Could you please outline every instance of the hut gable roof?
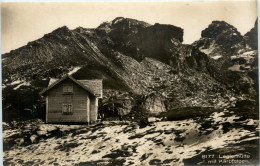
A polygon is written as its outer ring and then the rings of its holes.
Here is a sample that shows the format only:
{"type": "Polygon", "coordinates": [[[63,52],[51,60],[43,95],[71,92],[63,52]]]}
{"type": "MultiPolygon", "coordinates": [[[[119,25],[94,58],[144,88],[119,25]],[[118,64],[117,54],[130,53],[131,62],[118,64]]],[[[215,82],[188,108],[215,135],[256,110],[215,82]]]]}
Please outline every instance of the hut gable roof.
{"type": "Polygon", "coordinates": [[[49,83],[49,86],[42,91],[41,92],[42,96],[43,95],[48,91],[54,87],[62,81],[67,78],[68,78],[73,81],[73,82],[77,84],[87,91],[91,93],[92,95],[97,96],[102,96],[102,80],[77,80],[73,78],[73,77],[69,75],[66,75],[60,79],[53,82],[54,83],[49,83]],[[97,85],[97,87],[94,86],[97,85]]]}
{"type": "Polygon", "coordinates": [[[102,85],[102,80],[76,80],[78,81],[85,86],[91,89],[92,91],[93,89],[94,94],[100,97],[102,97],[102,88],[103,90],[102,85]]]}

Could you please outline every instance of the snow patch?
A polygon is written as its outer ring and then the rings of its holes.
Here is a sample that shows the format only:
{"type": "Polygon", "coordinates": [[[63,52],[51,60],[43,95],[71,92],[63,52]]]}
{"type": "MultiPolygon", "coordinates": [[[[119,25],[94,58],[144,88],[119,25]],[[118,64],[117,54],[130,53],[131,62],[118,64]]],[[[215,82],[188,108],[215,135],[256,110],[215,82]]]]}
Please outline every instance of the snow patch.
{"type": "MultiPolygon", "coordinates": [[[[224,112],[213,112],[208,120],[213,120],[216,129],[210,128],[201,131],[201,124],[192,119],[176,121],[167,121],[157,122],[144,128],[139,128],[137,124],[129,122],[129,125],[119,123],[115,121],[108,122],[104,122],[100,125],[87,126],[81,125],[62,125],[40,124],[39,129],[42,133],[48,133],[57,129],[63,132],[64,136],[56,138],[55,136],[51,136],[45,139],[41,139],[39,143],[26,146],[22,146],[5,151],[4,156],[4,160],[9,160],[18,166],[18,159],[25,161],[23,162],[33,161],[35,166],[43,161],[45,165],[55,162],[61,165],[72,165],[78,163],[101,161],[96,165],[101,165],[105,163],[109,164],[109,161],[117,154],[116,158],[125,160],[124,165],[128,165],[131,163],[134,165],[151,165],[150,162],[155,159],[159,160],[162,162],[169,159],[178,159],[178,161],[173,161],[172,165],[184,165],[183,160],[195,156],[199,155],[207,150],[207,148],[215,149],[222,148],[246,141],[257,139],[259,138],[254,131],[250,131],[243,128],[234,128],[224,133],[221,123],[227,122],[234,123],[234,119],[240,118],[235,115],[227,117],[226,118],[224,112]],[[180,141],[176,138],[184,139],[180,141]],[[141,161],[140,158],[146,158],[141,161]],[[67,159],[70,155],[70,160],[67,159]],[[250,136],[246,138],[243,136],[250,136]],[[220,124],[216,122],[221,122],[220,124]]],[[[17,134],[18,130],[3,130],[5,140],[7,135],[17,134]]],[[[257,121],[249,120],[247,125],[258,124],[257,121]]],[[[33,135],[29,138],[33,141],[37,140],[37,136],[33,135]]],[[[258,125],[256,130],[260,127],[258,125]]]]}
{"type": "Polygon", "coordinates": [[[48,86],[49,86],[58,80],[57,78],[50,78],[50,80],[48,86]]]}
{"type": "Polygon", "coordinates": [[[75,73],[80,69],[82,68],[78,66],[76,67],[75,67],[67,74],[72,75],[74,73],[75,73]]]}
{"type": "Polygon", "coordinates": [[[20,80],[15,80],[17,81],[13,81],[10,85],[14,85],[22,83],[22,81],[20,80]]]}
{"type": "Polygon", "coordinates": [[[123,18],[119,18],[117,19],[112,23],[115,24],[116,24],[125,19],[123,18]]]}
{"type": "Polygon", "coordinates": [[[247,124],[248,125],[254,125],[254,120],[252,119],[251,118],[247,124]]]}
{"type": "Polygon", "coordinates": [[[92,30],[87,29],[86,31],[85,29],[85,33],[94,34],[94,31],[92,30]]]}
{"type": "Polygon", "coordinates": [[[235,71],[240,71],[240,66],[242,65],[234,65],[230,67],[229,66],[228,70],[235,71]]]}
{"type": "Polygon", "coordinates": [[[22,86],[30,86],[30,83],[28,82],[24,82],[20,84],[14,88],[12,89],[16,90],[22,86]]]}
{"type": "Polygon", "coordinates": [[[212,59],[216,60],[222,58],[224,56],[219,55],[211,57],[212,59]]]}
{"type": "Polygon", "coordinates": [[[257,54],[257,51],[255,50],[251,51],[248,51],[243,53],[242,55],[247,56],[251,56],[257,54]]]}
{"type": "Polygon", "coordinates": [[[210,52],[210,50],[208,49],[200,49],[200,51],[208,55],[210,52]]]}
{"type": "Polygon", "coordinates": [[[200,49],[200,51],[208,55],[214,50],[215,50],[215,47],[214,42],[213,45],[212,43],[208,49],[200,49]]]}

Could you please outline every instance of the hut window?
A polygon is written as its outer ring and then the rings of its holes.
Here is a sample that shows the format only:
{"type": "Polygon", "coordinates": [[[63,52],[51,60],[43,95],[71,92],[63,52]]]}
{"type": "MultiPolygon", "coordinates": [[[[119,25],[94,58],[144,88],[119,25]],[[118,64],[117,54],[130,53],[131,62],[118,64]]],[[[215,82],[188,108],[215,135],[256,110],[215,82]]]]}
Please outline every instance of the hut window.
{"type": "Polygon", "coordinates": [[[64,85],[63,88],[63,94],[72,94],[73,92],[73,86],[71,85],[64,85]]]}
{"type": "Polygon", "coordinates": [[[69,115],[72,114],[72,105],[70,102],[69,104],[67,103],[65,104],[63,104],[62,107],[62,113],[65,114],[69,115]]]}

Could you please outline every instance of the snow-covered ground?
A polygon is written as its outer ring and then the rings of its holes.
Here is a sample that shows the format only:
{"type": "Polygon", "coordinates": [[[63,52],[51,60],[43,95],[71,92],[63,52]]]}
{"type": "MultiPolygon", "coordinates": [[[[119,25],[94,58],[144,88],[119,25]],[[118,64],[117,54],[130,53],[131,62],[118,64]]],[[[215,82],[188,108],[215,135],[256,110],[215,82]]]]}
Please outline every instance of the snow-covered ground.
{"type": "MultiPolygon", "coordinates": [[[[233,151],[237,147],[241,148],[242,144],[254,149],[253,145],[246,142],[259,140],[259,121],[251,119],[242,119],[235,115],[229,115],[228,112],[214,112],[210,117],[201,119],[191,119],[179,121],[164,121],[151,123],[148,127],[140,128],[135,122],[105,122],[98,124],[89,126],[83,125],[68,125],[46,124],[40,122],[28,123],[21,129],[15,128],[11,129],[7,124],[3,124],[4,154],[4,165],[12,164],[17,165],[77,165],[184,165],[185,161],[200,155],[206,151],[220,151],[229,147],[233,147],[233,151]]],[[[250,148],[245,150],[250,152],[250,148]]]]}

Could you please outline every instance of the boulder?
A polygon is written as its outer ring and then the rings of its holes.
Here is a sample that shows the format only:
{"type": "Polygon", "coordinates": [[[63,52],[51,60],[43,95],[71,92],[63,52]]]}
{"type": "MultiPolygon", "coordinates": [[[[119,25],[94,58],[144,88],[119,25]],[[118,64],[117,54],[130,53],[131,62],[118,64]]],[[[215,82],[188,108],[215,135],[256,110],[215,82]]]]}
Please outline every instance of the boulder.
{"type": "Polygon", "coordinates": [[[151,115],[158,115],[163,112],[166,112],[166,108],[164,103],[164,99],[163,96],[153,93],[155,94],[152,94],[146,97],[145,102],[144,100],[144,105],[147,110],[148,110],[151,115]]]}

